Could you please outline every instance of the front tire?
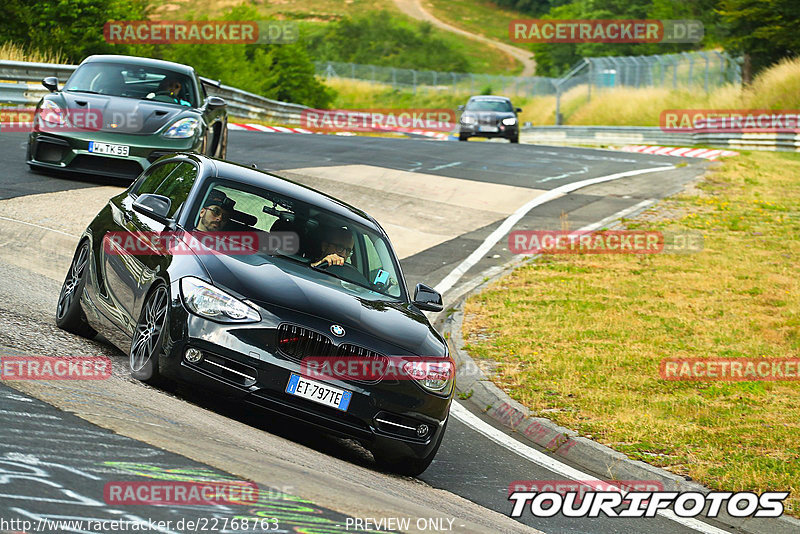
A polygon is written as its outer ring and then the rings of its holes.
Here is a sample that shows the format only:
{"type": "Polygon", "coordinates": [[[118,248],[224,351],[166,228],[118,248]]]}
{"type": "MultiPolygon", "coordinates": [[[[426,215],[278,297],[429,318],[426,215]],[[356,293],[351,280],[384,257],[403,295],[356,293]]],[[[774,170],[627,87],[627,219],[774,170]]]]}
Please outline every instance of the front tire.
{"type": "Polygon", "coordinates": [[[415,477],[423,473],[429,466],[436,455],[443,440],[447,426],[447,421],[446,421],[434,447],[429,454],[422,458],[412,457],[408,457],[394,458],[386,456],[379,449],[372,452],[378,466],[388,471],[401,475],[415,477]]]}
{"type": "Polygon", "coordinates": [[[159,284],[149,294],[142,308],[131,345],[129,365],[132,376],[136,379],[151,384],[158,384],[163,382],[159,369],[159,358],[162,351],[168,316],[169,304],[169,296],[167,288],[164,284],[159,284]]]}
{"type": "Polygon", "coordinates": [[[509,139],[510,143],[519,143],[519,133],[516,134],[516,135],[510,138],[509,139]]]}
{"type": "Polygon", "coordinates": [[[87,322],[80,304],[80,299],[85,287],[90,257],[90,245],[88,240],[84,240],[76,250],[73,259],[59,295],[56,313],[56,324],[59,328],[89,339],[93,338],[97,333],[87,322]]]}
{"type": "Polygon", "coordinates": [[[469,137],[470,136],[462,135],[464,134],[459,134],[459,141],[467,141],[469,137]]]}

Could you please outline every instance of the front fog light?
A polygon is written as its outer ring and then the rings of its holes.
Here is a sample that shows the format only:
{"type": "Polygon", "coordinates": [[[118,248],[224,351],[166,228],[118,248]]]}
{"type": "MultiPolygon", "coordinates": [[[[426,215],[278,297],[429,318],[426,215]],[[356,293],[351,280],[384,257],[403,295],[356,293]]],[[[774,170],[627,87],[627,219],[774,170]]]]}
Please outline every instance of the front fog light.
{"type": "Polygon", "coordinates": [[[202,360],[203,356],[201,351],[195,348],[190,348],[186,350],[185,355],[186,360],[191,363],[197,363],[202,360]]]}

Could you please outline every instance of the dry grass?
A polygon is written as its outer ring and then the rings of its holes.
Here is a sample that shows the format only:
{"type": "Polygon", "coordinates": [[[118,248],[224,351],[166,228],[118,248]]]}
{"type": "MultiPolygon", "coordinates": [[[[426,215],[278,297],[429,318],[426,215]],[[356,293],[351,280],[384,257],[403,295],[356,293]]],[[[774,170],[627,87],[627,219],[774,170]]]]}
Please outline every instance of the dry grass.
{"type": "MultiPolygon", "coordinates": [[[[584,125],[625,125],[658,126],[660,113],[665,109],[777,109],[791,110],[800,108],[800,59],[796,58],[783,61],[760,74],[750,86],[744,89],[731,85],[720,86],[707,94],[701,88],[676,90],[657,88],[623,88],[593,93],[591,101],[582,103],[570,113],[565,113],[567,124],[584,125]]],[[[586,93],[584,85],[581,90],[586,93]]]]}
{"type": "Polygon", "coordinates": [[[36,62],[53,63],[61,63],[64,61],[59,52],[41,52],[35,49],[27,48],[23,45],[18,44],[11,42],[7,42],[0,45],[0,60],[36,62]]]}
{"type": "Polygon", "coordinates": [[[659,363],[663,358],[757,357],[797,357],[800,346],[800,198],[796,182],[800,171],[800,154],[754,153],[732,158],[699,186],[703,194],[689,193],[668,201],[668,216],[647,217],[627,222],[630,228],[701,230],[705,237],[705,251],[696,254],[556,256],[517,271],[467,302],[464,332],[471,356],[501,362],[495,383],[535,412],[634,457],[665,468],[721,490],[790,491],[786,512],[800,516],[800,382],[669,382],[659,379],[659,363]]]}
{"type": "MultiPolygon", "coordinates": [[[[287,19],[326,22],[359,12],[379,10],[389,10],[395,13],[400,13],[392,0],[271,0],[251,3],[262,15],[279,19],[287,19]]],[[[219,16],[228,9],[246,3],[241,0],[173,0],[165,1],[155,9],[155,16],[191,11],[208,15],[210,17],[219,16]]]]}

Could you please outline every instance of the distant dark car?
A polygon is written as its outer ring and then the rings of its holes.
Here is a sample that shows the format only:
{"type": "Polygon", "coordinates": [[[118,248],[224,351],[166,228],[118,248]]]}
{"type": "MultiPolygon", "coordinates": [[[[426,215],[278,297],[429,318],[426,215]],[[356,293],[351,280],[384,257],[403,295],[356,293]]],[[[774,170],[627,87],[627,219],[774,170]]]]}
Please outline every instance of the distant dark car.
{"type": "Polygon", "coordinates": [[[216,83],[197,76],[192,67],[172,62],[130,56],[94,55],[84,60],[60,89],[56,77],[45,78],[42,83],[51,92],[38,103],[32,132],[29,137],[26,160],[31,168],[67,172],[72,171],[113,177],[134,179],[155,160],[164,155],[179,152],[194,151],[225,159],[227,146],[227,114],[225,101],[221,98],[207,95],[204,86],[216,83]]]}
{"type": "Polygon", "coordinates": [[[427,358],[439,365],[451,361],[446,343],[421,311],[442,311],[442,295],[420,283],[411,299],[399,263],[384,229],[371,216],[328,195],[262,171],[191,153],[158,159],[125,191],[111,199],[82,234],[58,300],[56,323],[63,329],[92,338],[98,331],[129,356],[132,376],[146,382],[178,380],[240,399],[248,404],[300,420],[329,432],[358,440],[372,450],[378,463],[401,474],[416,475],[428,468],[444,436],[454,389],[454,375],[411,374],[405,379],[355,376],[309,379],[302,369],[309,358],[328,357],[385,362],[389,358],[427,358]],[[221,239],[232,231],[273,237],[280,230],[297,236],[299,245],[292,251],[278,249],[248,254],[233,252],[202,253],[204,249],[159,248],[153,240],[168,233],[186,245],[205,223],[226,221],[219,231],[201,234],[221,239]],[[336,250],[345,262],[314,265],[326,250],[336,250]],[[319,232],[323,228],[336,229],[338,241],[319,232]]]}
{"type": "Polygon", "coordinates": [[[459,141],[466,141],[470,137],[479,137],[492,138],[499,137],[508,139],[512,143],[519,143],[519,126],[517,114],[521,112],[521,108],[515,108],[508,98],[496,96],[472,96],[465,106],[459,106],[458,110],[463,112],[459,122],[459,141]]]}

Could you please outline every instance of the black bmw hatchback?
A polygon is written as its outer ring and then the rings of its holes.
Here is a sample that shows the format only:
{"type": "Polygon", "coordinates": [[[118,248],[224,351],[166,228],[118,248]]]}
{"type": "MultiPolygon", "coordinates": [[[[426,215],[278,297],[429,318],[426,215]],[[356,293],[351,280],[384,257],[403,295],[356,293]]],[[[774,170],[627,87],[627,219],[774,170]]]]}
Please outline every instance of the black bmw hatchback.
{"type": "Polygon", "coordinates": [[[126,190],[109,201],[83,233],[59,297],[56,318],[58,327],[89,338],[100,332],[129,356],[131,375],[145,382],[181,381],[320,427],[330,433],[357,439],[372,451],[379,465],[401,474],[418,475],[430,464],[444,435],[454,388],[452,366],[446,342],[421,312],[442,310],[441,295],[420,283],[411,299],[399,263],[384,229],[368,214],[320,192],[269,173],[196,154],[180,154],[159,159],[126,190]]]}

